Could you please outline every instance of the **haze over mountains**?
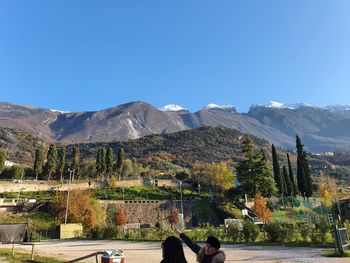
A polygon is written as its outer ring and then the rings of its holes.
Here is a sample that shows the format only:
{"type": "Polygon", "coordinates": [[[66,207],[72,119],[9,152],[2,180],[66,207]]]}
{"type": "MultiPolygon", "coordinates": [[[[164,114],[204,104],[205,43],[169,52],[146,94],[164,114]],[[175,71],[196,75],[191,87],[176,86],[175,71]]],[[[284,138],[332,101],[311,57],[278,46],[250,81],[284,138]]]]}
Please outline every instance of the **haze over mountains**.
{"type": "Polygon", "coordinates": [[[295,149],[295,135],[299,134],[308,151],[317,152],[341,150],[350,150],[350,106],[328,106],[324,108],[311,106],[306,104],[290,105],[274,102],[252,106],[247,113],[238,113],[233,105],[220,105],[210,104],[198,111],[193,113],[180,106],[174,105],[169,105],[159,109],[145,102],[135,101],[100,111],[84,112],[63,112],[37,108],[30,106],[7,103],[0,103],[0,126],[24,130],[49,141],[86,142],[98,142],[121,141],[138,138],[148,135],[169,133],[206,126],[222,126],[239,130],[243,133],[251,134],[287,149],[295,149]]]}

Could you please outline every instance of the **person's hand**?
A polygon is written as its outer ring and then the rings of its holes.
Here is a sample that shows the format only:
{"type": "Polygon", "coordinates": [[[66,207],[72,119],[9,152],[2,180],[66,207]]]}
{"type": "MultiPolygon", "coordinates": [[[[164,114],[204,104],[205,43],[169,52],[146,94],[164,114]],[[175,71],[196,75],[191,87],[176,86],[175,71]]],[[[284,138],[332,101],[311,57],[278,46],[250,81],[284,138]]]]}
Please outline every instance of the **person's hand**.
{"type": "Polygon", "coordinates": [[[180,236],[181,232],[176,226],[177,225],[172,225],[172,229],[178,234],[179,234],[180,236]]]}

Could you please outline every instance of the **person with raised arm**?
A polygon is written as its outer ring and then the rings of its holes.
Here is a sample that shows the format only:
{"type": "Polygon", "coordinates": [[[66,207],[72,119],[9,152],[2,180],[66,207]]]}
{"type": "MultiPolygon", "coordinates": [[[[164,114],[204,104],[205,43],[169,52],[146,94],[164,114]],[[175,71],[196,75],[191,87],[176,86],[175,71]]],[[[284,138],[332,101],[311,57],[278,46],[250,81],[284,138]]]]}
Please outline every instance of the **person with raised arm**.
{"type": "Polygon", "coordinates": [[[213,236],[209,236],[206,241],[204,246],[200,247],[198,244],[193,241],[186,235],[180,231],[177,227],[173,227],[174,230],[179,236],[186,244],[197,256],[197,261],[200,263],[222,263],[225,261],[226,257],[225,253],[221,250],[220,249],[220,242],[217,238],[213,236]]]}

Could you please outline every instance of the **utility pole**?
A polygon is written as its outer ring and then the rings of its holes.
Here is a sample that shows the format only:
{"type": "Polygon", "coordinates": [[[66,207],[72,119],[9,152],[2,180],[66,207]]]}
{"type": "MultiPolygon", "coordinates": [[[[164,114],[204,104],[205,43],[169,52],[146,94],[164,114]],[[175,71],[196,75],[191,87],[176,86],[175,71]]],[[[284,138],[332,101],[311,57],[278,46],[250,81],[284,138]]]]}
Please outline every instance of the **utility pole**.
{"type": "Polygon", "coordinates": [[[72,173],[74,177],[74,169],[68,168],[69,174],[69,178],[67,192],[67,201],[66,205],[65,220],[65,225],[67,222],[68,213],[69,199],[70,183],[70,182],[72,179],[72,173]]]}
{"type": "Polygon", "coordinates": [[[181,208],[180,221],[179,219],[181,226],[181,228],[184,228],[184,215],[183,206],[182,191],[182,180],[179,180],[180,192],[180,200],[181,208]]]}
{"type": "Polygon", "coordinates": [[[180,179],[179,183],[180,187],[180,196],[181,208],[181,212],[183,215],[183,207],[182,192],[182,182],[180,179]]]}

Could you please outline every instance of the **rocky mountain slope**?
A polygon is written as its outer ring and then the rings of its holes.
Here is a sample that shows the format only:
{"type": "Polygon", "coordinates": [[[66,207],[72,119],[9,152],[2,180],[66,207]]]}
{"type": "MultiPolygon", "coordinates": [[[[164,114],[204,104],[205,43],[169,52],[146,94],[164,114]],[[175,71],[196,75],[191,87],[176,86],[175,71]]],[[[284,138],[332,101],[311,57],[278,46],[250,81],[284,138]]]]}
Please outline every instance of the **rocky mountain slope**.
{"type": "Polygon", "coordinates": [[[349,110],[345,107],[336,107],[320,108],[307,105],[300,105],[296,107],[286,106],[276,103],[269,105],[259,105],[252,107],[247,114],[238,113],[233,106],[228,105],[220,106],[211,104],[199,111],[192,113],[181,107],[174,105],[161,110],[145,102],[138,101],[128,103],[104,110],[92,112],[79,112],[65,113],[27,106],[8,103],[0,103],[0,127],[6,127],[24,130],[47,141],[78,142],[99,142],[122,141],[139,138],[153,134],[164,134],[206,126],[222,126],[238,130],[243,133],[251,134],[287,149],[294,149],[296,133],[300,135],[308,151],[316,152],[340,150],[350,150],[350,117],[349,110]]]}

